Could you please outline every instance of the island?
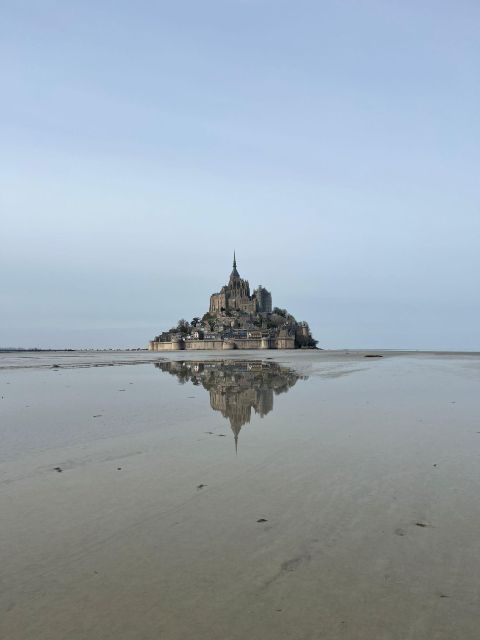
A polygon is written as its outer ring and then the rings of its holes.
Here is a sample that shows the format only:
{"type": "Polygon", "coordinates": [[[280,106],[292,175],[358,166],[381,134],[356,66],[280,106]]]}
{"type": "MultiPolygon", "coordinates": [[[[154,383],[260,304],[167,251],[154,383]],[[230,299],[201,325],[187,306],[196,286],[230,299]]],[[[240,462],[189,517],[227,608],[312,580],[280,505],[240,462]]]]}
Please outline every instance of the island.
{"type": "Polygon", "coordinates": [[[272,294],[260,284],[250,295],[249,282],[241,278],[237,269],[236,257],[234,251],[233,267],[228,284],[223,286],[219,292],[211,294],[209,309],[202,317],[194,317],[191,322],[181,319],[176,326],[158,335],[149,342],[149,350],[153,351],[259,349],[281,349],[316,348],[317,342],[312,336],[308,323],[304,321],[298,321],[287,310],[272,306],[272,294]]]}

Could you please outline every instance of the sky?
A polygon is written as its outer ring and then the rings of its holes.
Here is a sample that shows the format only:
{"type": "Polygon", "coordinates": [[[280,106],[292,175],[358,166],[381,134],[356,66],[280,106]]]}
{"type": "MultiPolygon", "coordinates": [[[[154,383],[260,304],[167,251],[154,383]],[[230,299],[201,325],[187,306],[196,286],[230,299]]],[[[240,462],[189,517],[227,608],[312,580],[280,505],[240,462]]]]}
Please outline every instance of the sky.
{"type": "Polygon", "coordinates": [[[0,347],[144,347],[152,337],[182,318],[190,319],[208,310],[209,296],[228,281],[234,248],[241,276],[272,291],[274,305],[287,308],[298,320],[307,320],[321,347],[480,350],[480,3],[476,0],[306,0],[98,1],[4,0],[0,6],[0,347]]]}

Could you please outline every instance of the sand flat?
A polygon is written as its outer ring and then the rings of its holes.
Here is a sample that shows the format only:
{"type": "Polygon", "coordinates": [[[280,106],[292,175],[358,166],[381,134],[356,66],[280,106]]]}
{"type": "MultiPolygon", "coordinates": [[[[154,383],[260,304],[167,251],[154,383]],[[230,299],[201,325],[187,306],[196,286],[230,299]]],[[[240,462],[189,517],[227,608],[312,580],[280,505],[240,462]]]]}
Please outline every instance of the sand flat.
{"type": "Polygon", "coordinates": [[[478,401],[480,355],[376,352],[383,358],[365,358],[363,352],[271,352],[240,353],[118,354],[1,354],[0,359],[1,424],[0,435],[0,546],[2,555],[0,637],[13,640],[79,638],[243,639],[476,639],[479,633],[480,537],[480,432],[478,401]]]}

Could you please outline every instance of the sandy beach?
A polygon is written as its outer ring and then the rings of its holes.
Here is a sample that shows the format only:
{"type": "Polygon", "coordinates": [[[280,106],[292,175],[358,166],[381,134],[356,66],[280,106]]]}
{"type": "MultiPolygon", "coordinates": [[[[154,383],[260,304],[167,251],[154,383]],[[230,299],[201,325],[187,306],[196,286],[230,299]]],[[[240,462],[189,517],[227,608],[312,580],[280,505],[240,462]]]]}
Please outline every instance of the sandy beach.
{"type": "Polygon", "coordinates": [[[478,405],[480,354],[384,352],[259,351],[224,353],[69,352],[0,354],[0,544],[2,563],[0,594],[0,637],[4,640],[148,639],[185,640],[346,640],[477,640],[480,627],[480,425],[478,405]]]}

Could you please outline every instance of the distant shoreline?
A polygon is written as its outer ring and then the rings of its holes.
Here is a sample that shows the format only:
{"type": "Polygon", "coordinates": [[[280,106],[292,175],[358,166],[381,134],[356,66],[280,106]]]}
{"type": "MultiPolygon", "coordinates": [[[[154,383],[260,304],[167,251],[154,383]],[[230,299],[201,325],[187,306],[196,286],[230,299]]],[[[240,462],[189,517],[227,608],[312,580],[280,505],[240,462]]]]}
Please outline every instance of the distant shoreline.
{"type": "Polygon", "coordinates": [[[76,352],[125,352],[148,351],[148,348],[82,348],[78,349],[68,348],[20,348],[22,347],[16,348],[4,347],[6,348],[0,348],[0,353],[23,353],[28,352],[39,353],[59,352],[63,353],[76,352]]]}

